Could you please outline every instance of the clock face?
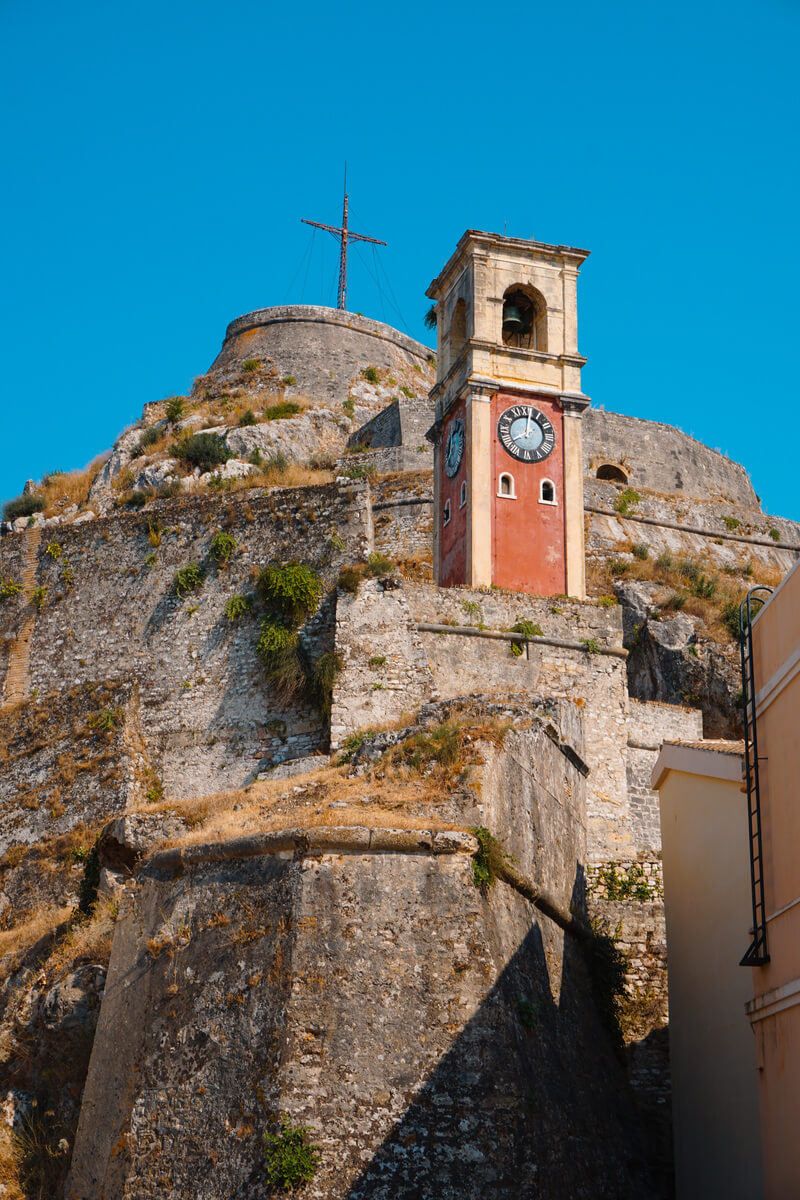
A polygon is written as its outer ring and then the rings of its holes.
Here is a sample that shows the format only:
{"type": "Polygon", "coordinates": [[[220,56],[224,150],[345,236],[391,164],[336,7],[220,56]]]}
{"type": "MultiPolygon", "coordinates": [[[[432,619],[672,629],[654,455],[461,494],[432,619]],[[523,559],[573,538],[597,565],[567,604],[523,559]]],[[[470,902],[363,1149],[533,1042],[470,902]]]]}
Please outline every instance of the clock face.
{"type": "Polygon", "coordinates": [[[555,432],[551,423],[539,410],[530,405],[520,404],[506,409],[500,416],[497,426],[497,434],[503,448],[514,458],[522,462],[540,462],[550,455],[555,445],[555,432]]]}
{"type": "Polygon", "coordinates": [[[447,476],[452,478],[458,471],[462,461],[465,441],[465,428],[463,419],[459,417],[451,423],[448,434],[445,447],[444,463],[447,476]]]}

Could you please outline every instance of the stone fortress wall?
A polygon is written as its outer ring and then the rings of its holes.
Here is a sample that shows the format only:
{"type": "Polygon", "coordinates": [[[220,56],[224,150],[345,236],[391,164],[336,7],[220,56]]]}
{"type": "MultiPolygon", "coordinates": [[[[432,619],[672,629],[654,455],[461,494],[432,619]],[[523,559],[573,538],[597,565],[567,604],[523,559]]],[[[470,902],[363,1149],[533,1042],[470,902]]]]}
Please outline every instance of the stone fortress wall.
{"type": "MultiPolygon", "coordinates": [[[[410,720],[432,705],[445,717],[466,701],[522,699],[542,720],[488,762],[461,824],[486,824],[506,843],[529,876],[568,906],[574,886],[627,952],[629,994],[665,1016],[666,988],[659,822],[648,774],[663,739],[701,736],[698,710],[630,700],[620,610],[588,602],[436,587],[410,578],[364,582],[355,597],[333,587],[340,567],[378,549],[396,560],[430,562],[430,475],[422,468],[375,481],[156,501],[145,510],[0,538],[0,577],[26,580],[24,594],[3,600],[0,648],[3,846],[29,843],[136,805],[154,775],[172,796],[198,796],[241,786],[275,763],[318,761],[356,730],[410,720]],[[311,657],[335,648],[342,660],[330,724],[311,706],[286,706],[270,691],[257,659],[258,610],[233,626],[223,614],[228,597],[253,590],[253,573],[267,561],[291,558],[312,563],[324,577],[327,596],[302,632],[311,657]],[[180,602],[171,584],[175,570],[192,560],[206,572],[202,590],[180,602]],[[208,544],[220,527],[233,534],[240,548],[226,567],[213,564],[208,544]],[[639,898],[620,898],[608,881],[635,871],[643,882],[639,898]],[[89,785],[64,757],[70,738],[95,774],[89,785]],[[543,631],[527,640],[509,631],[522,618],[543,631]],[[108,711],[116,715],[107,740],[91,722],[108,711]],[[29,602],[34,585],[48,589],[41,609],[29,602]],[[40,722],[46,726],[41,743],[21,744],[40,722]]],[[[349,827],[195,850],[177,873],[169,852],[146,868],[118,926],[73,1170],[73,1196],[120,1195],[123,1183],[146,1194],[171,1172],[171,1187],[188,1199],[202,1170],[210,1198],[230,1195],[233,1180],[256,1179],[263,1106],[322,1126],[325,1170],[308,1194],[323,1198],[360,1194],[389,1172],[397,1195],[413,1195],[407,1146],[443,1145],[450,1164],[467,1149],[458,1191],[430,1190],[456,1197],[477,1179],[482,1194],[560,1199],[567,1178],[575,1194],[652,1194],[636,1177],[641,1147],[620,1145],[630,1115],[586,1003],[589,987],[569,936],[508,882],[483,899],[471,881],[472,839],[349,827]],[[260,1046],[243,1091],[224,1058],[260,1046]],[[143,945],[188,930],[176,953],[153,960],[143,945]],[[519,1003],[534,1003],[538,1033],[519,1025],[519,1003]],[[598,1124],[596,1097],[609,1079],[608,1124],[598,1124]],[[228,1121],[211,1140],[225,1151],[215,1163],[204,1157],[210,1129],[228,1121]],[[383,1053],[388,1037],[409,1049],[403,1062],[383,1053]],[[180,1171],[168,1148],[178,1136],[188,1148],[180,1171]],[[120,1025],[137,1032],[119,1056],[120,1025]],[[214,923],[223,908],[234,929],[228,934],[214,923]],[[481,1087],[463,1087],[465,1061],[481,1087]],[[497,1146],[511,1169],[497,1179],[497,1146]],[[565,1125],[577,1132],[567,1145],[559,1135],[565,1125]],[[519,1171],[537,1187],[521,1192],[519,1171]],[[586,1089],[563,1084],[580,1073],[586,1089]]],[[[798,526],[762,515],[742,469],[673,429],[654,451],[647,437],[665,427],[594,411],[591,430],[608,423],[615,451],[636,432],[649,467],[632,465],[628,485],[643,491],[625,515],[616,509],[622,484],[587,479],[588,552],[602,559],[634,541],[728,563],[748,557],[786,569],[800,544],[798,526]],[[691,494],[705,473],[714,480],[713,499],[691,494]]],[[[428,351],[384,326],[333,310],[268,309],[234,322],[210,374],[225,382],[250,356],[267,358],[305,390],[341,404],[359,361],[391,370],[426,363],[428,351]]],[[[397,399],[371,422],[374,449],[341,460],[418,466],[426,405],[397,399]]],[[[640,1102],[654,1111],[669,1096],[664,1036],[640,1023],[628,1066],[640,1102]]],[[[590,450],[589,467],[631,464],[608,453],[600,464],[590,450]]]]}
{"type": "Polygon", "coordinates": [[[240,376],[244,361],[257,358],[275,363],[279,377],[295,377],[300,390],[322,402],[339,405],[348,398],[354,375],[364,366],[369,365],[390,370],[416,366],[427,371],[433,356],[429,348],[383,323],[349,312],[317,306],[277,306],[246,313],[229,324],[221,350],[207,372],[212,379],[223,382],[240,376]]]}

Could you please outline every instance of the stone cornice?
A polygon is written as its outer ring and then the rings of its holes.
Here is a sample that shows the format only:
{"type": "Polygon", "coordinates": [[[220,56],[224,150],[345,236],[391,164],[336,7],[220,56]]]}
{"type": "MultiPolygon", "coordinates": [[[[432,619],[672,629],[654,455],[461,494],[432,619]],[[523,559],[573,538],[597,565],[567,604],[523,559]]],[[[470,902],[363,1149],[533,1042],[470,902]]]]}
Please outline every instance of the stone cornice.
{"type": "Polygon", "coordinates": [[[426,296],[435,300],[442,294],[449,276],[453,274],[455,266],[461,259],[468,246],[485,248],[496,253],[505,250],[511,251],[516,257],[528,257],[532,259],[548,255],[561,260],[564,266],[576,271],[590,254],[588,250],[561,244],[557,245],[539,242],[534,240],[507,237],[497,234],[475,230],[467,230],[462,236],[450,258],[426,291],[426,296]]]}

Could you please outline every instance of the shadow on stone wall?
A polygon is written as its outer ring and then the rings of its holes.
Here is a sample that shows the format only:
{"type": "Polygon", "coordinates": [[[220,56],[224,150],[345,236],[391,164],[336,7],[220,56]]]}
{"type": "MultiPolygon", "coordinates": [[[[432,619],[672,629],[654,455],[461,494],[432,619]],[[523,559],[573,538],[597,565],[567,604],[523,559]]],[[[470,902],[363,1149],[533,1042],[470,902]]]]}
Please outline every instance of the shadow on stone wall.
{"type": "MultiPolygon", "coordinates": [[[[577,1200],[583,1196],[608,1200],[666,1196],[669,1190],[653,1181],[646,1159],[645,1137],[639,1127],[628,1082],[608,1032],[602,1026],[592,998],[593,986],[582,947],[566,936],[560,965],[546,952],[539,926],[535,924],[505,967],[480,1008],[416,1094],[406,1112],[346,1194],[348,1200],[391,1200],[436,1197],[445,1200],[512,1199],[577,1200]]],[[[574,894],[583,892],[582,871],[579,867],[574,894]]]]}

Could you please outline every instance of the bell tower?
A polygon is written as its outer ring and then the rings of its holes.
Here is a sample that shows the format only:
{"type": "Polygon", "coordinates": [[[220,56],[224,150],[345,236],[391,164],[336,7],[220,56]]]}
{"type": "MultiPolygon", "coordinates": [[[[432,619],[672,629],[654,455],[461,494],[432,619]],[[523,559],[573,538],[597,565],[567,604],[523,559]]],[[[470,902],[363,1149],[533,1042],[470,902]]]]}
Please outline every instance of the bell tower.
{"type": "Polygon", "coordinates": [[[438,585],[497,586],[545,595],[566,594],[583,599],[585,592],[581,416],[590,399],[581,392],[580,375],[584,361],[577,349],[577,276],[589,251],[468,230],[426,293],[436,304],[438,342],[435,423],[427,436],[434,444],[434,576],[438,585]]]}

